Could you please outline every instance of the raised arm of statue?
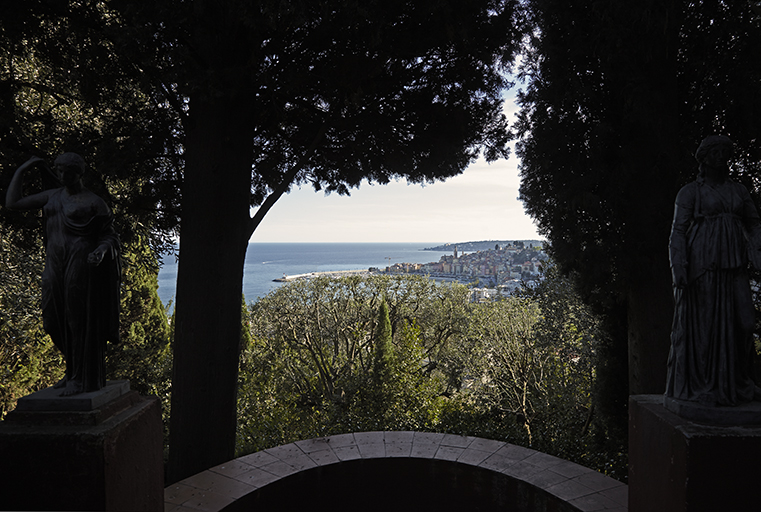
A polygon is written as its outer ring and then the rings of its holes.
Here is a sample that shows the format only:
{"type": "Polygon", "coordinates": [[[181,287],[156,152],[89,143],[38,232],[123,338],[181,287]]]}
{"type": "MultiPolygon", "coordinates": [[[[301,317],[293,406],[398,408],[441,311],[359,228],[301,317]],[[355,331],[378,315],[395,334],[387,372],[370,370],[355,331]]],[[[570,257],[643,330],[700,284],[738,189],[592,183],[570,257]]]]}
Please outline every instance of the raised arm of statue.
{"type": "Polygon", "coordinates": [[[5,206],[10,209],[21,210],[41,209],[47,202],[52,191],[48,190],[35,194],[24,197],[22,197],[22,189],[24,172],[35,165],[40,164],[44,164],[44,160],[38,157],[33,156],[17,169],[12,179],[6,194],[6,202],[5,206]]]}

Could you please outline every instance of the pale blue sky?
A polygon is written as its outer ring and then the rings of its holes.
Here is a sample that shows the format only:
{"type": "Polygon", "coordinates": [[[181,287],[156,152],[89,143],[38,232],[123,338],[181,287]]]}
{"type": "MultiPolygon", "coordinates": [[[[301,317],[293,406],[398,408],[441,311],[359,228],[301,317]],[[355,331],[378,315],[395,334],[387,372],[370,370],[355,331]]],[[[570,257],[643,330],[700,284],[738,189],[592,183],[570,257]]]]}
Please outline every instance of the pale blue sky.
{"type": "MultiPolygon", "coordinates": [[[[481,159],[470,166],[460,175],[445,181],[426,185],[408,184],[403,180],[385,185],[369,185],[365,182],[349,196],[327,195],[305,186],[281,197],[265,217],[252,237],[251,242],[449,242],[481,240],[539,239],[535,225],[525,213],[518,196],[519,179],[515,154],[507,160],[501,160],[488,164],[481,159]]],[[[512,115],[516,108],[510,98],[505,108],[507,114],[512,115]]]]}

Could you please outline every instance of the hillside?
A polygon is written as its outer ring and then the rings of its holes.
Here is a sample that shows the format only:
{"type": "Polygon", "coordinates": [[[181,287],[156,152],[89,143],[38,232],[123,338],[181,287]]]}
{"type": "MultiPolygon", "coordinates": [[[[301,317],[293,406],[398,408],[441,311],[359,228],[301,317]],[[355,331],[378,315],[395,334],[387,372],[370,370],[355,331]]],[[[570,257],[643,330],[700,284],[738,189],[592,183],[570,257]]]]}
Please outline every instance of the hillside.
{"type": "Polygon", "coordinates": [[[437,251],[453,251],[455,246],[456,246],[459,252],[470,252],[494,249],[496,244],[500,246],[500,247],[523,243],[525,247],[538,246],[542,246],[545,242],[541,240],[490,240],[486,241],[475,241],[452,243],[445,244],[434,247],[425,248],[422,250],[437,251]]]}

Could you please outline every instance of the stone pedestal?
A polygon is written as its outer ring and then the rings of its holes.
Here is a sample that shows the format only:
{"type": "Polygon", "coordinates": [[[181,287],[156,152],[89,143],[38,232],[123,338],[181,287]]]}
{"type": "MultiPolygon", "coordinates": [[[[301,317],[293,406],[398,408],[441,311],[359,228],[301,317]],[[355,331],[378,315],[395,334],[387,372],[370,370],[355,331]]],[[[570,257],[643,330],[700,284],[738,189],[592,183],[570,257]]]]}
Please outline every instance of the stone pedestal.
{"type": "Polygon", "coordinates": [[[3,490],[0,494],[0,510],[67,510],[148,511],[163,510],[163,444],[160,405],[155,397],[145,398],[130,390],[128,381],[112,381],[100,391],[67,397],[57,397],[60,390],[46,389],[19,400],[18,406],[0,424],[0,480],[3,490]]]}
{"type": "Polygon", "coordinates": [[[759,506],[758,487],[761,480],[761,426],[711,426],[689,421],[666,409],[663,404],[663,395],[639,395],[630,397],[629,408],[629,512],[703,512],[756,510],[759,506]]]}

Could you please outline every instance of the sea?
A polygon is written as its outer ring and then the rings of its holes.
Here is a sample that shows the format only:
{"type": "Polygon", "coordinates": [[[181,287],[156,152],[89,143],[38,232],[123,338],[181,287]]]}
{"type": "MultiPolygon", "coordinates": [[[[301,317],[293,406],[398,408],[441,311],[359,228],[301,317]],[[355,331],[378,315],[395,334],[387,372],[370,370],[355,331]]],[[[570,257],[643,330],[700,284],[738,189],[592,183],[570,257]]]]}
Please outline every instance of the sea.
{"type": "MultiPolygon", "coordinates": [[[[255,301],[285,283],[273,281],[286,275],[290,276],[307,273],[346,270],[366,270],[372,267],[383,269],[395,263],[419,263],[438,262],[442,255],[451,255],[452,251],[432,251],[424,249],[443,245],[442,243],[433,242],[429,243],[249,243],[244,269],[243,292],[247,302],[255,301]]],[[[177,273],[177,261],[174,255],[163,256],[161,269],[158,276],[158,293],[165,306],[174,301],[177,273]]]]}

